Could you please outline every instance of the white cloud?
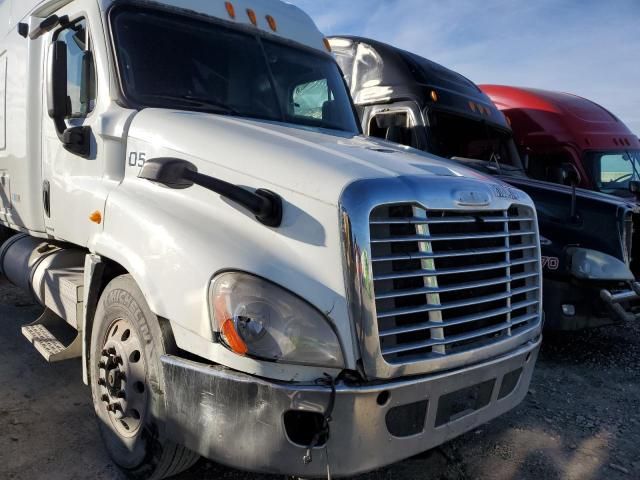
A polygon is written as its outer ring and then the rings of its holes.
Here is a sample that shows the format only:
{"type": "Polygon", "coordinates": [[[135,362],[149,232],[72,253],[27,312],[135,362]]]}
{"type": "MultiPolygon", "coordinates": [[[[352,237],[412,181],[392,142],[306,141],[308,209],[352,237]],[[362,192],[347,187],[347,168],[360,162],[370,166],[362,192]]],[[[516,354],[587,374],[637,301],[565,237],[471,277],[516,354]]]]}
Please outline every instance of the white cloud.
{"type": "Polygon", "coordinates": [[[461,73],[477,83],[498,83],[565,91],[586,97],[601,104],[621,118],[636,134],[640,134],[640,0],[595,1],[539,0],[534,2],[523,0],[460,0],[454,1],[430,0],[290,0],[307,11],[326,34],[355,34],[379,39],[422,55],[461,73]]]}

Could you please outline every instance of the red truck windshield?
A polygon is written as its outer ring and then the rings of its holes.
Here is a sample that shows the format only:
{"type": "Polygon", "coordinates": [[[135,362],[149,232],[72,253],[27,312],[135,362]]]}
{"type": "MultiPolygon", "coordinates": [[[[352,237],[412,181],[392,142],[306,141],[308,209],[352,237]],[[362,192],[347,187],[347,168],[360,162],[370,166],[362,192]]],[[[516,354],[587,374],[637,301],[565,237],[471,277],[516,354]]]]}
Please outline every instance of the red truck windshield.
{"type": "Polygon", "coordinates": [[[629,189],[629,181],[640,181],[640,150],[630,150],[626,151],[588,152],[585,156],[585,161],[587,168],[591,169],[591,174],[597,189],[606,193],[628,195],[629,189]]]}
{"type": "Polygon", "coordinates": [[[115,47],[123,93],[126,99],[137,107],[175,108],[241,116],[358,133],[357,121],[338,66],[329,56],[312,50],[266,39],[260,35],[226,27],[214,21],[152,9],[129,7],[122,7],[114,11],[111,18],[115,47]]]}

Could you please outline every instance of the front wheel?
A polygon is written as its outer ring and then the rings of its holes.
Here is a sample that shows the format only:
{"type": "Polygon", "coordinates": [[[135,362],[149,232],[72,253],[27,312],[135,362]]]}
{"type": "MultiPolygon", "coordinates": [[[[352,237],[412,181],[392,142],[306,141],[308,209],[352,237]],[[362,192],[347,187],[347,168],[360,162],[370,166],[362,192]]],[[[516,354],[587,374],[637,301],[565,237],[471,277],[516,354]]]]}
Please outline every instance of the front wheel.
{"type": "Polygon", "coordinates": [[[96,312],[91,336],[90,357],[90,379],[94,408],[98,417],[100,432],[107,450],[112,459],[130,479],[160,479],[174,475],[192,466],[199,458],[197,454],[167,439],[165,429],[164,382],[160,360],[162,354],[172,352],[175,348],[168,325],[161,324],[149,308],[142,293],[130,275],[123,275],[111,281],[102,293],[96,312]]]}

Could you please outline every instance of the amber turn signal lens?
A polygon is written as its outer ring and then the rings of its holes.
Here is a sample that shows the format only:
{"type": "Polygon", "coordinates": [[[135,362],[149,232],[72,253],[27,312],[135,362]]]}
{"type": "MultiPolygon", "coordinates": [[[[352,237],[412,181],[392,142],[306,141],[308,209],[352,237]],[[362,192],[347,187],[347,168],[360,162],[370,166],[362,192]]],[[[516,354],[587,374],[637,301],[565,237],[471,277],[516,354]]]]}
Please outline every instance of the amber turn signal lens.
{"type": "Polygon", "coordinates": [[[249,19],[254,26],[257,26],[257,17],[254,10],[250,9],[247,9],[247,14],[249,18],[249,19]]]}
{"type": "Polygon", "coordinates": [[[228,14],[230,17],[230,18],[235,19],[236,16],[235,9],[232,3],[230,2],[225,2],[225,6],[228,14]]]}
{"type": "Polygon", "coordinates": [[[277,24],[275,19],[271,15],[267,15],[266,18],[268,24],[272,31],[276,32],[277,30],[277,24]]]}
{"type": "Polygon", "coordinates": [[[430,96],[433,102],[437,102],[438,100],[438,95],[436,91],[431,89],[430,96]]]}
{"type": "Polygon", "coordinates": [[[223,323],[221,328],[221,332],[228,346],[236,353],[240,355],[247,355],[248,349],[245,343],[237,332],[233,322],[230,318],[223,323]]]}
{"type": "Polygon", "coordinates": [[[100,212],[99,211],[95,211],[89,216],[89,220],[94,223],[99,224],[101,224],[102,220],[102,216],[100,212]]]}
{"type": "Polygon", "coordinates": [[[224,296],[218,296],[214,303],[215,314],[216,318],[224,319],[220,326],[220,332],[225,342],[231,350],[240,355],[246,355],[249,349],[236,330],[233,321],[230,317],[224,296]]]}

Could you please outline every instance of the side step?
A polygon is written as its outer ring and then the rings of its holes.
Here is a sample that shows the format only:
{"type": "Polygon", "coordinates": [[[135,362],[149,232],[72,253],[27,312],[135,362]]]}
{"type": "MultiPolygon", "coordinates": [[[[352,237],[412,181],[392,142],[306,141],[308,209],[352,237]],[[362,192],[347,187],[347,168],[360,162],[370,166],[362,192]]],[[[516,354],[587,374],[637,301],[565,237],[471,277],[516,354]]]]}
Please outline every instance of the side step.
{"type": "Polygon", "coordinates": [[[81,333],[75,331],[69,333],[70,328],[63,319],[47,308],[46,308],[42,315],[33,323],[22,327],[22,333],[43,357],[48,363],[56,362],[78,357],[81,357],[82,351],[82,337],[81,333]],[[68,337],[74,333],[75,332],[75,338],[70,342],[63,343],[64,337],[68,337]],[[54,331],[58,336],[54,335],[54,331]]]}

